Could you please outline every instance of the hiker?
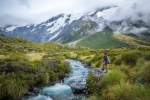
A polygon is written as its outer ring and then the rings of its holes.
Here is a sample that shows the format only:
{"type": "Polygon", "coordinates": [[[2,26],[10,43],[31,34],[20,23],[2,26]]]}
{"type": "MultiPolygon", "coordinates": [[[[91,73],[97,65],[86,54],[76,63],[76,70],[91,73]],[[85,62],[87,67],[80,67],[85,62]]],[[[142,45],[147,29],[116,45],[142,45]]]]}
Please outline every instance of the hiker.
{"type": "Polygon", "coordinates": [[[106,51],[104,51],[103,66],[102,70],[104,70],[105,67],[106,70],[106,74],[108,71],[108,65],[110,62],[106,51]]]}

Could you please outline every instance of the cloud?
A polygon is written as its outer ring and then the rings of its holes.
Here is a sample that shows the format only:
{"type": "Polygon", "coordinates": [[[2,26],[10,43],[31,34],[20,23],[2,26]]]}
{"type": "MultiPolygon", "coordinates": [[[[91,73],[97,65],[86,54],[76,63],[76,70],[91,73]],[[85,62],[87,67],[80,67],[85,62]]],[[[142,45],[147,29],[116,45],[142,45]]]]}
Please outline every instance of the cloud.
{"type": "Polygon", "coordinates": [[[0,16],[0,22],[3,21],[3,23],[0,23],[0,26],[4,26],[7,23],[14,24],[14,23],[13,19],[16,18],[15,23],[22,24],[22,21],[25,24],[34,23],[38,23],[46,20],[53,16],[55,16],[61,13],[68,13],[66,14],[73,13],[85,13],[90,12],[98,8],[104,7],[105,6],[116,5],[121,9],[116,10],[116,12],[112,13],[108,13],[107,16],[112,20],[119,20],[132,16],[133,18],[137,16],[137,13],[139,13],[139,15],[144,13],[146,16],[142,16],[146,22],[147,21],[148,21],[147,15],[148,17],[150,10],[149,12],[150,6],[150,0],[129,0],[131,1],[123,0],[0,0],[0,7],[1,11],[0,16]],[[9,16],[14,16],[8,19],[5,18],[6,15],[9,16]],[[18,18],[18,22],[17,20],[18,18]]]}
{"type": "Polygon", "coordinates": [[[28,0],[17,0],[21,5],[26,6],[29,8],[30,7],[30,3],[29,5],[28,0]]]}

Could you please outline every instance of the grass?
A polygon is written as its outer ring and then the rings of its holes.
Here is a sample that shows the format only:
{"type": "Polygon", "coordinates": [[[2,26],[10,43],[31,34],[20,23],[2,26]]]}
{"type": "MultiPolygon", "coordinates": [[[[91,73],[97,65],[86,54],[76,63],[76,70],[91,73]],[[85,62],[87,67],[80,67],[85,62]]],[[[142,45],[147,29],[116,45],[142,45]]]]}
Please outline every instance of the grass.
{"type": "Polygon", "coordinates": [[[123,73],[117,70],[114,70],[110,72],[106,75],[102,77],[104,78],[101,79],[100,85],[103,87],[111,86],[116,84],[120,83],[123,78],[124,78],[123,73]]]}
{"type": "Polygon", "coordinates": [[[103,49],[112,48],[110,49],[115,48],[130,47],[143,47],[150,46],[150,42],[145,40],[143,40],[131,35],[130,36],[128,35],[123,34],[119,33],[113,33],[113,31],[108,27],[107,27],[101,32],[99,32],[92,35],[91,36],[81,40],[78,44],[77,42],[77,46],[82,46],[91,48],[96,49],[101,49],[99,48],[103,49]]]}
{"type": "Polygon", "coordinates": [[[3,59],[5,56],[4,55],[0,55],[0,59],[3,59]]]}
{"type": "Polygon", "coordinates": [[[142,46],[140,47],[145,46],[143,47],[147,46],[150,46],[150,43],[147,41],[145,41],[134,36],[130,36],[119,33],[114,33],[116,34],[113,34],[115,38],[119,39],[119,40],[124,42],[133,46],[139,47],[142,46]]]}
{"type": "Polygon", "coordinates": [[[41,58],[46,54],[44,53],[29,53],[27,54],[26,54],[28,59],[31,61],[39,60],[43,59],[41,58]]]}
{"type": "Polygon", "coordinates": [[[143,85],[145,86],[138,84],[134,84],[136,85],[131,84],[128,82],[124,82],[122,81],[121,83],[110,87],[110,88],[105,91],[103,91],[103,98],[99,100],[107,100],[105,99],[112,100],[149,100],[150,98],[149,93],[150,89],[149,86],[143,85]],[[106,92],[107,90],[107,94],[106,92]]]}
{"type": "MultiPolygon", "coordinates": [[[[150,73],[149,68],[150,62],[149,64],[150,58],[150,48],[147,44],[147,42],[140,45],[140,47],[136,44],[130,48],[119,48],[115,49],[110,46],[114,43],[118,42],[118,46],[123,43],[116,39],[113,33],[109,32],[110,30],[108,29],[106,34],[101,33],[97,33],[96,36],[97,38],[99,35],[98,41],[102,37],[110,37],[106,39],[112,39],[112,44],[106,44],[111,47],[108,49],[93,49],[82,47],[77,47],[73,48],[57,43],[39,43],[41,44],[31,42],[23,39],[18,38],[14,38],[4,37],[0,38],[0,46],[2,47],[0,50],[0,91],[4,91],[4,93],[0,93],[0,100],[6,97],[10,97],[12,99],[19,99],[24,93],[30,89],[35,86],[37,87],[54,82],[55,82],[64,78],[66,73],[69,73],[71,69],[70,69],[69,65],[66,61],[66,58],[71,58],[77,60],[83,61],[89,65],[93,68],[101,68],[102,66],[103,55],[103,51],[106,50],[110,59],[111,63],[108,65],[109,73],[100,78],[95,77],[91,74],[88,76],[87,83],[88,88],[92,94],[90,100],[121,100],[119,99],[126,100],[128,99],[133,100],[140,99],[144,98],[144,100],[149,100],[149,95],[148,95],[150,88],[149,83],[150,85],[150,73]],[[8,42],[6,39],[4,38],[8,38],[8,42]],[[13,88],[9,88],[13,85],[13,88]],[[129,92],[133,91],[133,93],[129,92]]],[[[105,47],[102,45],[108,41],[104,40],[100,46],[105,47]]],[[[133,37],[131,40],[128,38],[130,42],[134,41],[133,37]]],[[[122,38],[124,37],[119,37],[122,38]]]]}
{"type": "Polygon", "coordinates": [[[113,36],[113,31],[108,27],[106,27],[105,30],[104,30],[101,32],[96,33],[89,37],[80,41],[77,45],[79,46],[83,46],[96,49],[103,48],[103,49],[112,48],[117,48],[126,47],[130,47],[130,45],[117,39],[113,36]]]}

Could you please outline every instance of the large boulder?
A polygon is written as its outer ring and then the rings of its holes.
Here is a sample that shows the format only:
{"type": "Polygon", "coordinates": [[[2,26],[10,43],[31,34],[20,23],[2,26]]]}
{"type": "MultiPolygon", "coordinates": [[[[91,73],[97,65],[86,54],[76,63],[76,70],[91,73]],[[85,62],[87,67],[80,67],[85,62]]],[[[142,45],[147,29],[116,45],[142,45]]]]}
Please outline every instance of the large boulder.
{"type": "Polygon", "coordinates": [[[104,71],[103,71],[99,68],[93,68],[92,71],[91,71],[94,76],[99,77],[100,77],[105,74],[104,71]]]}
{"type": "Polygon", "coordinates": [[[82,93],[83,91],[86,87],[86,85],[81,82],[83,81],[76,81],[72,83],[71,82],[70,86],[74,94],[75,93],[82,93]]]}

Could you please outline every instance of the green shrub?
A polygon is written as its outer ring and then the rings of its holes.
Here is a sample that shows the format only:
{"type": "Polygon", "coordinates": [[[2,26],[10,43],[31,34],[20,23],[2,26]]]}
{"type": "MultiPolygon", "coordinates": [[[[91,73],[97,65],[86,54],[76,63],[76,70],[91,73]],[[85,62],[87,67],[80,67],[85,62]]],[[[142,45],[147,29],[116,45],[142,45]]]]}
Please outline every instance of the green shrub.
{"type": "Polygon", "coordinates": [[[9,58],[5,58],[4,60],[8,62],[17,62],[24,61],[28,61],[27,57],[23,54],[17,53],[13,53],[15,54],[11,54],[9,58]]]}
{"type": "Polygon", "coordinates": [[[0,65],[4,65],[5,64],[5,60],[1,59],[0,60],[0,65]]]}
{"type": "Polygon", "coordinates": [[[119,84],[115,84],[117,85],[112,86],[106,90],[104,90],[102,95],[102,99],[99,100],[149,100],[150,98],[150,94],[149,96],[150,91],[150,87],[149,86],[139,85],[140,84],[133,85],[128,82],[123,82],[123,81],[119,84]]]}
{"type": "Polygon", "coordinates": [[[45,73],[45,71],[38,73],[38,79],[36,85],[40,86],[49,84],[49,81],[50,77],[48,73],[45,73]]]}
{"type": "Polygon", "coordinates": [[[50,77],[50,81],[55,82],[53,81],[58,81],[58,78],[56,74],[53,70],[50,70],[49,73],[50,77]]]}
{"type": "Polygon", "coordinates": [[[101,66],[102,61],[98,61],[96,64],[96,68],[100,68],[101,66]]]}
{"type": "Polygon", "coordinates": [[[145,53],[144,58],[145,60],[150,61],[150,53],[146,54],[145,53]]]}
{"type": "Polygon", "coordinates": [[[97,95],[94,95],[90,96],[91,97],[87,100],[100,100],[101,96],[97,95]]]}
{"type": "Polygon", "coordinates": [[[91,73],[88,75],[87,81],[86,79],[86,84],[91,93],[97,93],[99,91],[100,94],[101,87],[99,87],[98,83],[100,80],[101,79],[95,76],[91,73]]]}
{"type": "Polygon", "coordinates": [[[123,61],[122,60],[121,58],[116,58],[118,59],[114,60],[114,64],[117,65],[121,65],[123,61]]]}
{"type": "Polygon", "coordinates": [[[71,71],[71,67],[69,63],[70,62],[65,61],[64,64],[66,71],[66,73],[69,73],[71,71]]]}
{"type": "Polygon", "coordinates": [[[128,76],[129,79],[131,70],[128,66],[124,65],[121,65],[120,67],[119,65],[120,71],[124,73],[124,75],[128,76]]]}
{"type": "Polygon", "coordinates": [[[104,87],[102,88],[108,87],[112,85],[114,85],[120,83],[120,82],[123,78],[124,76],[122,72],[117,70],[114,70],[112,71],[107,74],[103,76],[100,82],[100,86],[104,87]]]}
{"type": "Polygon", "coordinates": [[[14,63],[11,62],[7,63],[5,65],[1,65],[0,68],[0,73],[4,72],[9,73],[16,73],[14,74],[23,73],[29,73],[27,74],[31,73],[35,73],[34,74],[37,72],[36,69],[32,68],[33,67],[28,67],[26,62],[22,62],[14,63]]]}
{"type": "Polygon", "coordinates": [[[16,74],[12,73],[13,74],[8,74],[7,77],[3,83],[2,90],[8,95],[14,99],[19,99],[22,95],[23,97],[23,93],[24,95],[28,90],[28,86],[25,81],[25,80],[20,79],[16,74]]]}
{"type": "Polygon", "coordinates": [[[141,72],[141,76],[143,76],[143,79],[144,77],[149,84],[150,84],[150,62],[147,63],[142,67],[141,72]]]}
{"type": "Polygon", "coordinates": [[[1,88],[0,86],[0,100],[2,100],[5,96],[6,98],[6,95],[1,88]]]}
{"type": "Polygon", "coordinates": [[[132,53],[127,53],[123,55],[122,54],[122,59],[124,62],[124,64],[129,65],[136,65],[138,59],[141,55],[141,53],[135,52],[130,52],[132,53]]]}

